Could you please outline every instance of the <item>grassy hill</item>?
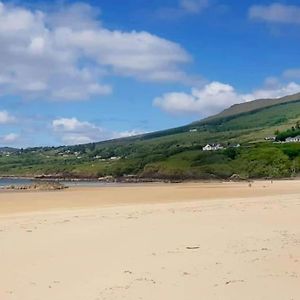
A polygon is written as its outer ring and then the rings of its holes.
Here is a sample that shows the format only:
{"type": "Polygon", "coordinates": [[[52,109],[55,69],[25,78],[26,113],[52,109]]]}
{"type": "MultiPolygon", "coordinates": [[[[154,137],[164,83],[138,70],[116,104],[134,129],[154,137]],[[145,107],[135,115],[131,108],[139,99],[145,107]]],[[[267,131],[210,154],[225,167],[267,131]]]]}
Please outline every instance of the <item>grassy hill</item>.
{"type": "Polygon", "coordinates": [[[250,112],[255,112],[273,106],[281,106],[282,104],[286,104],[294,102],[298,102],[300,98],[300,93],[295,94],[287,96],[281,98],[269,99],[260,99],[239,104],[236,104],[232,106],[218,114],[207,118],[201,122],[205,123],[219,119],[223,119],[228,117],[246,114],[250,112]]]}
{"type": "Polygon", "coordinates": [[[284,131],[294,126],[296,122],[300,120],[300,94],[277,99],[258,100],[233,106],[214,116],[185,126],[138,136],[84,145],[28,149],[0,156],[0,176],[9,175],[35,176],[45,174],[73,177],[88,177],[95,178],[110,175],[117,177],[122,177],[129,174],[149,178],[176,179],[227,178],[235,174],[243,178],[278,177],[295,176],[300,170],[300,144],[275,144],[263,141],[266,136],[273,135],[275,131],[284,131]],[[226,146],[240,142],[241,148],[229,148],[215,152],[203,152],[202,147],[207,143],[221,143],[226,146]]]}

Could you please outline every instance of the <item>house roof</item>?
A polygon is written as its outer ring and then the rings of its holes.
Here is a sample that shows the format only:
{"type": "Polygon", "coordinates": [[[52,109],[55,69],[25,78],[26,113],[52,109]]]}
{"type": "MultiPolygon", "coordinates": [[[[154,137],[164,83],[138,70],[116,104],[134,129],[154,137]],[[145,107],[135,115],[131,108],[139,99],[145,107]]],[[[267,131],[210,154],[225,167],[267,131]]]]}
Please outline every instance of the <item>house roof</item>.
{"type": "Polygon", "coordinates": [[[219,147],[223,145],[220,144],[208,144],[204,147],[210,146],[211,147],[219,147]]]}

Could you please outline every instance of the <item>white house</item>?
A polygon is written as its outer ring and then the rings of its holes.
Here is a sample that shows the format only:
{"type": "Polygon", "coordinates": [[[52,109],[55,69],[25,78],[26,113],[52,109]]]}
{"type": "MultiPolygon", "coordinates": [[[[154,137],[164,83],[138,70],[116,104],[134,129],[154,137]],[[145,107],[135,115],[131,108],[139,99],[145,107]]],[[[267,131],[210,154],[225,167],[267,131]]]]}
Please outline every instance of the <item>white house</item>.
{"type": "Polygon", "coordinates": [[[110,160],[120,160],[121,158],[122,157],[118,157],[112,156],[114,157],[110,157],[110,160]]]}
{"type": "Polygon", "coordinates": [[[241,146],[238,142],[238,144],[231,144],[227,147],[230,148],[239,148],[241,146]]]}
{"type": "Polygon", "coordinates": [[[198,130],[194,128],[195,129],[190,129],[189,132],[197,132],[198,130]]]}
{"type": "Polygon", "coordinates": [[[276,140],[276,136],[268,136],[264,138],[266,141],[275,141],[276,140]]]}
{"type": "Polygon", "coordinates": [[[287,140],[285,140],[287,143],[300,142],[300,135],[293,137],[289,137],[285,139],[287,140]]]}
{"type": "Polygon", "coordinates": [[[206,146],[201,149],[204,151],[215,151],[220,150],[225,148],[221,145],[219,144],[207,144],[206,146]]]}
{"type": "Polygon", "coordinates": [[[201,149],[204,151],[212,151],[212,146],[208,144],[206,146],[201,149]]]}

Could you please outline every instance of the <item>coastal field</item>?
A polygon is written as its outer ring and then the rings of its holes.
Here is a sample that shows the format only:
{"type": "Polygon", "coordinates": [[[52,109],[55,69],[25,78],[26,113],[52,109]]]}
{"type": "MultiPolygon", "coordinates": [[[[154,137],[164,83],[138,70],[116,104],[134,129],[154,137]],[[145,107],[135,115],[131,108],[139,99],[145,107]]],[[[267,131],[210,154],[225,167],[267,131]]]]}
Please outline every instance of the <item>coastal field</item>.
{"type": "Polygon", "coordinates": [[[131,185],[111,187],[75,187],[62,191],[36,192],[0,191],[0,300],[47,300],[60,299],[69,300],[167,299],[178,300],[211,299],[234,300],[283,299],[292,300],[300,299],[300,181],[265,181],[233,183],[198,183],[131,185]]]}

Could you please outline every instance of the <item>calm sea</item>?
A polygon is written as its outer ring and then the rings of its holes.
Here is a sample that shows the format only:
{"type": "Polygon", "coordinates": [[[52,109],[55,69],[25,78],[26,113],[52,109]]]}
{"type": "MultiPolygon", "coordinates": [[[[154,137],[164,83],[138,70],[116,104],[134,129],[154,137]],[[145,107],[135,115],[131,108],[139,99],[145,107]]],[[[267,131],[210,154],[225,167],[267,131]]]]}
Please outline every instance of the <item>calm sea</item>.
{"type": "MultiPolygon", "coordinates": [[[[116,186],[122,186],[127,185],[129,184],[121,183],[105,183],[97,181],[87,181],[82,180],[78,181],[61,181],[61,183],[65,185],[70,187],[74,186],[83,187],[87,187],[116,186]]],[[[0,178],[0,187],[10,186],[13,185],[18,186],[25,185],[29,185],[34,181],[30,179],[14,178],[0,178]]]]}
{"type": "Polygon", "coordinates": [[[7,186],[16,185],[14,186],[26,185],[30,185],[32,181],[29,179],[12,178],[0,178],[0,187],[7,186]]]}

